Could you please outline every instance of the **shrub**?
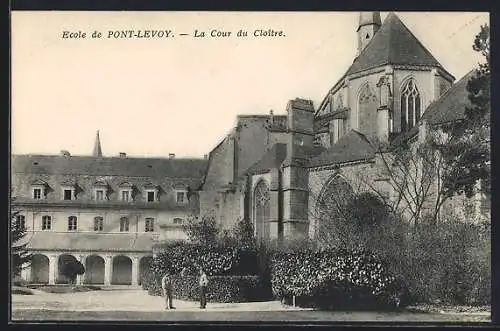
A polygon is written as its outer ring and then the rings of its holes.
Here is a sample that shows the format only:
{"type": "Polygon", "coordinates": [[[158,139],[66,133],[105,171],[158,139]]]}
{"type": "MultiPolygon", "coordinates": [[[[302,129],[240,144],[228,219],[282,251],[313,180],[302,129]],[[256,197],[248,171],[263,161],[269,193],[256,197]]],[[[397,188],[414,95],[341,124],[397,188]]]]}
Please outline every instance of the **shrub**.
{"type": "Polygon", "coordinates": [[[62,262],[61,270],[60,271],[63,276],[67,277],[70,282],[70,283],[74,283],[77,276],[78,275],[83,275],[85,272],[85,268],[82,263],[71,256],[65,256],[62,262]]]}
{"type": "Polygon", "coordinates": [[[430,303],[436,301],[449,304],[490,304],[491,296],[491,250],[489,228],[483,229],[479,225],[455,221],[445,221],[437,224],[422,224],[412,232],[406,247],[400,256],[393,255],[393,261],[400,259],[400,264],[406,267],[400,269],[401,274],[407,281],[411,298],[414,302],[430,303]]]}
{"type": "MultiPolygon", "coordinates": [[[[210,302],[218,302],[223,303],[256,301],[270,299],[270,292],[259,276],[214,276],[209,278],[209,284],[207,288],[207,300],[210,302]]],[[[172,276],[173,294],[174,298],[184,300],[191,300],[195,301],[199,300],[199,278],[196,276],[172,276]]],[[[161,285],[159,281],[155,281],[149,292],[152,295],[161,295],[161,285]]]]}
{"type": "Polygon", "coordinates": [[[218,275],[251,275],[257,268],[257,250],[253,248],[244,248],[228,245],[206,246],[198,244],[180,243],[173,243],[163,246],[161,251],[154,258],[151,267],[155,275],[162,275],[167,272],[171,274],[179,274],[184,268],[187,275],[193,275],[197,273],[199,267],[203,267],[206,273],[211,276],[218,275]]]}
{"type": "Polygon", "coordinates": [[[332,303],[332,298],[337,298],[339,302],[350,303],[373,301],[378,304],[391,304],[390,300],[395,293],[402,290],[401,284],[396,282],[396,278],[389,273],[384,265],[373,255],[364,251],[351,251],[339,249],[320,250],[311,248],[306,248],[300,251],[275,252],[272,259],[272,277],[271,281],[273,294],[279,299],[296,296],[302,299],[309,298],[315,305],[323,306],[327,303],[332,303]]]}

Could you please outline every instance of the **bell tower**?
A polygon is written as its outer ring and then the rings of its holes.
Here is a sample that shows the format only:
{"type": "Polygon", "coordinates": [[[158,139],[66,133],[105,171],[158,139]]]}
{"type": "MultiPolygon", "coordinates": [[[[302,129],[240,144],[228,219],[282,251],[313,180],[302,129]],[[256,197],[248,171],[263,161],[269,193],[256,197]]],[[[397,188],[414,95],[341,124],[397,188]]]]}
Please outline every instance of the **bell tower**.
{"type": "Polygon", "coordinates": [[[366,46],[371,40],[376,32],[377,32],[381,25],[381,19],[380,12],[360,12],[359,17],[359,22],[357,31],[358,35],[358,56],[366,46]]]}

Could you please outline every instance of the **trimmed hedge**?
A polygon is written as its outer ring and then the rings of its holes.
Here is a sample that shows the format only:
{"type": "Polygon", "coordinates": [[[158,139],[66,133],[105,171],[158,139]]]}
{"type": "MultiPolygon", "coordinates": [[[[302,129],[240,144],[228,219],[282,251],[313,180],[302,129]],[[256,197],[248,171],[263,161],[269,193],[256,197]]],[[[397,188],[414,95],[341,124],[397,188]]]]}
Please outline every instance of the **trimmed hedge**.
{"type": "Polygon", "coordinates": [[[388,272],[384,265],[373,255],[367,252],[361,251],[333,250],[322,250],[306,249],[302,251],[290,252],[275,252],[272,258],[272,276],[271,280],[273,293],[276,297],[286,301],[293,296],[300,297],[299,301],[311,301],[311,305],[322,306],[336,306],[343,305],[351,307],[357,304],[366,304],[370,303],[376,306],[387,305],[393,305],[404,293],[404,285],[388,272]]]}
{"type": "Polygon", "coordinates": [[[208,276],[223,275],[254,275],[258,264],[258,254],[256,249],[243,248],[229,245],[213,245],[209,246],[178,242],[166,245],[161,247],[161,251],[153,258],[152,271],[157,275],[163,275],[166,271],[170,274],[179,274],[184,268],[187,275],[196,275],[198,272],[197,267],[202,266],[208,276]]]}
{"type": "MultiPolygon", "coordinates": [[[[207,301],[211,302],[226,303],[257,301],[269,299],[270,293],[270,289],[265,284],[259,276],[213,276],[209,278],[209,284],[207,288],[207,301]]],[[[199,291],[199,277],[195,276],[172,276],[173,294],[175,299],[194,301],[200,300],[199,291]]],[[[147,288],[150,295],[161,296],[161,284],[159,278],[148,278],[148,285],[142,285],[147,288]]]]}

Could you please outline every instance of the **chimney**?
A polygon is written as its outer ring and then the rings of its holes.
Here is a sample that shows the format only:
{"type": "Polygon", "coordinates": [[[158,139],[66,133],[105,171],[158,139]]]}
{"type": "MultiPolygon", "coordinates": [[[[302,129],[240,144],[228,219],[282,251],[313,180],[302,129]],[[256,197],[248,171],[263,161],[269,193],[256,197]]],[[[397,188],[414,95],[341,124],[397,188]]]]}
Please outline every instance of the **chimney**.
{"type": "Polygon", "coordinates": [[[173,153],[169,153],[168,157],[170,158],[168,159],[174,159],[175,158],[175,154],[173,153]]]}
{"type": "Polygon", "coordinates": [[[126,158],[127,154],[123,152],[120,152],[119,155],[120,158],[126,158]]]}
{"type": "Polygon", "coordinates": [[[61,150],[60,153],[61,156],[69,157],[72,155],[68,152],[70,151],[65,150],[61,150]]]}

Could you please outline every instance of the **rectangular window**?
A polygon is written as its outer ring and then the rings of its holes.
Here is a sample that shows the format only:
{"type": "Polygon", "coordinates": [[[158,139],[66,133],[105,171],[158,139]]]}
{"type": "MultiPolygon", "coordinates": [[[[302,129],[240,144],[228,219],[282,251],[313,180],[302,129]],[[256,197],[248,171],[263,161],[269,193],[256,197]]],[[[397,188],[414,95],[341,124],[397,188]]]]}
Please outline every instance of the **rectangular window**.
{"type": "Polygon", "coordinates": [[[122,217],[120,220],[120,232],[129,232],[129,221],[127,217],[122,217]]]}
{"type": "Polygon", "coordinates": [[[33,190],[33,198],[36,199],[41,199],[41,190],[40,188],[36,188],[34,189],[33,190]]]}
{"type": "Polygon", "coordinates": [[[69,217],[68,218],[68,231],[76,231],[77,229],[77,217],[75,216],[71,216],[69,217]]]}
{"type": "Polygon", "coordinates": [[[177,203],[184,203],[185,201],[185,192],[177,192],[177,203]]]}
{"type": "Polygon", "coordinates": [[[147,201],[150,202],[154,202],[155,200],[155,192],[153,191],[148,191],[147,194],[147,201]]]}
{"type": "Polygon", "coordinates": [[[17,215],[16,217],[16,221],[15,223],[16,229],[21,229],[25,230],[26,228],[25,220],[25,216],[23,215],[17,215]]]}
{"type": "Polygon", "coordinates": [[[130,199],[130,192],[127,190],[125,190],[121,192],[121,200],[124,201],[129,201],[130,199]]]}
{"type": "Polygon", "coordinates": [[[51,230],[51,216],[46,215],[42,217],[42,230],[51,230]]]}
{"type": "Polygon", "coordinates": [[[145,232],[154,232],[154,218],[146,218],[145,221],[145,232]]]}
{"type": "Polygon", "coordinates": [[[94,222],[94,231],[103,231],[103,218],[101,217],[95,217],[94,222]]]}
{"type": "Polygon", "coordinates": [[[96,190],[96,200],[100,201],[104,200],[104,191],[102,190],[96,190]]]}
{"type": "Polygon", "coordinates": [[[64,200],[72,200],[72,190],[70,189],[65,189],[64,192],[64,200]]]}
{"type": "Polygon", "coordinates": [[[173,221],[174,224],[179,225],[183,223],[183,220],[180,218],[174,218],[173,221]]]}

